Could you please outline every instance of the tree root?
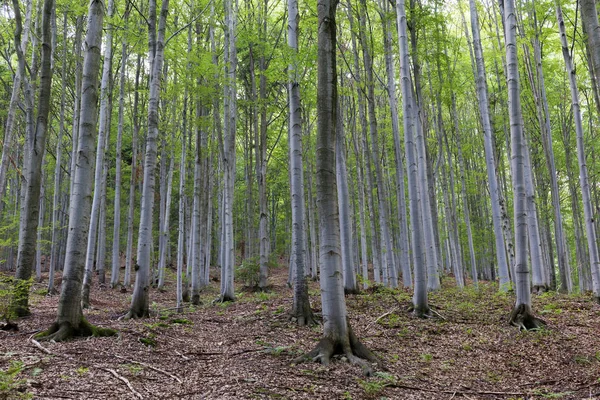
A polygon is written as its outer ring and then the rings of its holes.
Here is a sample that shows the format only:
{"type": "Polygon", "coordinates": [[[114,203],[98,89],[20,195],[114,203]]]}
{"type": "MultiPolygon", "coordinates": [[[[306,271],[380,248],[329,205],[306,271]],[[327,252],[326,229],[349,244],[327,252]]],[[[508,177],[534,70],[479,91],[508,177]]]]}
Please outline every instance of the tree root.
{"type": "Polygon", "coordinates": [[[35,335],[35,338],[41,341],[52,341],[59,342],[68,340],[77,337],[87,337],[91,336],[96,337],[102,337],[113,336],[117,334],[117,331],[109,328],[103,328],[92,325],[82,316],[79,326],[76,329],[70,322],[64,322],[60,323],[56,322],[50,326],[48,330],[39,333],[35,335]]]}
{"type": "Polygon", "coordinates": [[[532,312],[531,307],[525,304],[520,304],[515,307],[511,313],[509,321],[510,324],[517,327],[522,331],[537,330],[541,329],[547,325],[545,321],[534,316],[532,312]]]}
{"type": "Polygon", "coordinates": [[[213,305],[219,303],[234,302],[237,300],[235,299],[225,295],[221,295],[214,300],[212,302],[213,305]]]}
{"type": "Polygon", "coordinates": [[[328,365],[334,355],[341,354],[345,356],[350,363],[360,366],[365,376],[372,376],[374,372],[373,364],[382,369],[385,369],[381,362],[367,347],[363,345],[353,333],[348,323],[348,340],[347,342],[341,338],[336,338],[326,337],[322,338],[314,349],[307,353],[293,360],[292,364],[296,365],[308,361],[312,361],[319,362],[324,365],[328,365]]]}
{"type": "Polygon", "coordinates": [[[414,317],[420,318],[423,319],[430,318],[432,317],[430,308],[428,307],[424,309],[422,308],[417,308],[412,302],[407,309],[407,312],[412,313],[414,317]]]}

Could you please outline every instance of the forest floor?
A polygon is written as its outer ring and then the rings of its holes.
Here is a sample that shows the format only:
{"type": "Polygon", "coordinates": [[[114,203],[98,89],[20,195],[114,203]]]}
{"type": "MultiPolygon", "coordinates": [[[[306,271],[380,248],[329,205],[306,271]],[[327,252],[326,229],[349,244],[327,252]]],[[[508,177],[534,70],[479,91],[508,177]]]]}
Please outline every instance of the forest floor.
{"type": "MultiPolygon", "coordinates": [[[[512,296],[498,293],[494,284],[480,283],[479,292],[470,287],[462,291],[454,287],[452,278],[444,278],[442,291],[429,295],[435,318],[415,319],[407,310],[411,292],[378,287],[347,298],[351,324],[358,337],[383,360],[387,369],[367,378],[359,368],[339,358],[326,367],[313,362],[297,365],[290,364],[295,357],[312,349],[321,336],[321,327],[298,327],[289,321],[292,293],[286,284],[287,269],[272,269],[271,291],[263,293],[240,290],[235,303],[212,304],[218,293],[218,284],[214,282],[203,294],[201,307],[186,307],[184,314],[174,314],[174,286],[171,279],[164,292],[151,291],[152,317],[144,320],[117,321],[128,309],[131,294],[94,286],[91,300],[94,308],[84,312],[90,323],[119,330],[116,337],[80,339],[64,343],[41,343],[41,349],[30,339],[31,335],[50,326],[56,316],[58,296],[44,297],[44,286],[35,284],[32,290],[32,315],[18,321],[19,332],[0,332],[0,398],[71,399],[456,399],[579,399],[600,398],[600,307],[587,296],[571,296],[549,293],[534,297],[534,311],[548,323],[548,329],[534,332],[520,332],[506,322],[514,300],[512,296]]],[[[314,311],[320,312],[318,282],[310,282],[310,296],[314,311]]]]}

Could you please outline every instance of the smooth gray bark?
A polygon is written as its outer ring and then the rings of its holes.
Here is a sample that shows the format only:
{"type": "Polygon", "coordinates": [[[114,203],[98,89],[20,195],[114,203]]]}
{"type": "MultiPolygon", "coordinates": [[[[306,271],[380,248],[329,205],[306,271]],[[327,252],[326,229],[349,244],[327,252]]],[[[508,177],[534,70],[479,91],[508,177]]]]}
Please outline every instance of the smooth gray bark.
{"type": "MultiPolygon", "coordinates": [[[[110,287],[115,288],[119,282],[119,275],[121,264],[120,258],[121,204],[122,178],[122,143],[124,119],[124,111],[125,83],[128,57],[127,46],[127,42],[125,34],[122,39],[121,69],[120,73],[119,94],[118,126],[117,135],[115,169],[115,183],[114,204],[113,208],[114,212],[112,253],[111,262],[112,269],[110,287]]],[[[125,16],[125,30],[127,30],[129,11],[128,7],[125,16]]]]}
{"type": "Polygon", "coordinates": [[[345,293],[354,293],[358,292],[358,287],[351,249],[353,243],[349,200],[348,179],[346,167],[346,163],[345,134],[343,125],[342,108],[338,106],[337,114],[338,122],[337,120],[336,159],[336,176],[340,230],[340,240],[342,263],[343,273],[344,289],[345,293]]]}
{"type": "Polygon", "coordinates": [[[137,254],[136,277],[131,307],[127,317],[136,318],[142,318],[149,316],[149,290],[150,256],[152,245],[152,217],[154,202],[155,178],[155,171],[157,155],[158,119],[158,111],[164,52],[164,46],[167,14],[168,12],[169,0],[163,0],[160,15],[154,55],[151,65],[150,88],[148,107],[148,131],[146,139],[146,151],[144,157],[144,172],[137,254]]]}
{"type": "Polygon", "coordinates": [[[404,165],[399,125],[398,105],[396,94],[396,81],[394,65],[392,57],[393,52],[392,47],[392,33],[391,20],[389,16],[389,3],[382,0],[382,6],[385,13],[381,11],[382,24],[384,32],[384,42],[387,84],[387,92],[389,100],[394,144],[395,168],[395,179],[396,198],[399,229],[398,245],[399,253],[399,264],[402,271],[402,276],[403,286],[408,288],[412,287],[412,277],[409,248],[408,219],[406,204],[404,165]]]}
{"type": "Polygon", "coordinates": [[[515,249],[516,262],[515,271],[516,304],[511,314],[510,322],[522,329],[538,328],[542,322],[533,317],[531,309],[530,274],[528,266],[527,237],[527,214],[526,205],[527,201],[526,184],[526,154],[527,148],[523,131],[517,51],[516,31],[517,27],[514,0],[506,0],[505,5],[504,19],[505,31],[505,40],[507,67],[507,81],[511,138],[511,166],[513,185],[514,209],[515,249]]]}
{"type": "Polygon", "coordinates": [[[413,99],[412,82],[409,70],[410,63],[408,46],[406,10],[404,0],[397,0],[396,6],[398,37],[400,60],[400,79],[402,98],[404,136],[408,182],[409,201],[411,224],[411,243],[414,271],[414,285],[413,304],[415,314],[421,317],[429,313],[427,286],[427,270],[425,256],[423,248],[423,226],[421,216],[421,207],[419,203],[419,182],[415,138],[415,116],[414,108],[417,104],[413,99]]]}
{"type": "MultiPolygon", "coordinates": [[[[590,187],[584,143],[583,127],[579,101],[579,96],[575,72],[570,54],[560,5],[557,2],[557,16],[560,34],[563,55],[565,62],[570,85],[573,111],[577,141],[577,151],[579,166],[579,177],[582,195],[582,200],[583,204],[591,272],[594,295],[597,301],[600,299],[600,255],[598,250],[596,229],[594,223],[594,213],[590,193],[590,187]]],[[[584,0],[582,6],[588,1],[584,0]]]]}
{"type": "Polygon", "coordinates": [[[296,321],[298,325],[312,325],[314,322],[309,300],[305,269],[305,243],[305,223],[304,219],[305,211],[303,166],[302,147],[302,126],[300,92],[298,77],[297,55],[298,51],[298,30],[299,16],[297,0],[287,0],[288,18],[288,45],[292,53],[292,59],[288,66],[289,81],[288,85],[289,117],[290,168],[291,176],[290,186],[292,202],[292,226],[295,242],[293,243],[296,265],[295,263],[294,290],[292,312],[292,316],[296,321]]]}
{"type": "MultiPolygon", "coordinates": [[[[67,27],[68,15],[65,11],[63,22],[63,47],[61,72],[62,76],[61,91],[61,103],[59,121],[59,128],[55,155],[56,161],[54,175],[54,188],[52,212],[52,236],[51,243],[50,260],[48,268],[49,279],[48,286],[48,294],[55,294],[54,281],[54,273],[57,267],[59,255],[59,228],[61,205],[60,207],[61,183],[62,149],[62,140],[65,127],[65,106],[67,87],[66,71],[67,61],[66,55],[67,53],[67,27]]],[[[81,30],[77,30],[75,43],[80,42],[81,34],[81,30]]]]}
{"type": "MultiPolygon", "coordinates": [[[[92,278],[92,273],[96,256],[96,251],[101,198],[102,190],[105,153],[107,145],[107,139],[110,128],[108,115],[109,109],[109,98],[110,82],[112,63],[112,24],[108,23],[107,32],[104,47],[104,53],[100,100],[99,131],[98,133],[96,155],[93,197],[88,241],[87,246],[85,272],[83,284],[82,303],[84,308],[89,307],[89,295],[92,278]]],[[[108,18],[112,18],[114,7],[114,0],[108,0],[108,5],[107,14],[108,18]]]]}
{"type": "Polygon", "coordinates": [[[134,219],[136,196],[136,188],[138,169],[137,155],[138,149],[138,135],[140,128],[140,123],[138,114],[139,96],[139,87],[141,68],[142,63],[141,56],[138,55],[137,60],[134,94],[133,115],[132,150],[131,175],[129,189],[129,198],[127,224],[127,241],[126,248],[125,271],[123,285],[127,289],[131,284],[131,274],[133,258],[133,246],[134,240],[133,236],[134,226],[134,219]]]}
{"type": "Polygon", "coordinates": [[[393,254],[393,246],[389,227],[390,215],[388,200],[389,196],[384,183],[379,146],[379,136],[377,122],[375,100],[373,62],[373,58],[371,47],[368,41],[368,36],[366,26],[366,0],[361,0],[361,5],[359,15],[360,36],[362,48],[366,79],[368,113],[369,117],[369,128],[371,139],[371,144],[373,163],[375,170],[375,174],[377,185],[377,193],[379,208],[379,219],[382,236],[382,250],[385,245],[385,263],[382,257],[382,269],[385,285],[389,285],[393,288],[398,287],[397,270],[393,254]]]}
{"type": "MultiPolygon", "coordinates": [[[[43,159],[45,151],[50,105],[52,76],[53,72],[51,68],[51,17],[54,6],[54,0],[45,0],[43,4],[42,29],[42,48],[39,91],[37,109],[37,118],[35,122],[26,133],[26,142],[30,143],[24,158],[25,193],[21,211],[17,260],[16,282],[14,310],[19,317],[29,314],[28,303],[29,285],[19,285],[19,282],[30,280],[34,266],[37,243],[37,234],[40,209],[39,210],[43,159]]],[[[18,0],[13,1],[17,25],[15,36],[15,44],[17,51],[21,76],[24,76],[24,55],[21,46],[20,35],[22,28],[18,0]]],[[[33,110],[27,112],[29,118],[33,121],[33,110]]],[[[33,104],[33,97],[28,102],[29,106],[33,104]]]]}
{"type": "Polygon", "coordinates": [[[98,80],[101,56],[100,52],[102,41],[102,23],[104,15],[104,4],[100,1],[92,0],[89,5],[88,18],[88,27],[84,43],[85,53],[83,63],[83,75],[81,91],[81,105],[79,123],[79,136],[78,145],[69,210],[69,224],[61,294],[58,306],[57,320],[49,332],[58,329],[54,337],[60,340],[75,333],[85,327],[86,322],[83,316],[81,306],[82,284],[86,255],[86,248],[90,223],[96,126],[98,117],[98,80]]]}
{"type": "Polygon", "coordinates": [[[479,22],[475,0],[470,0],[471,22],[475,59],[477,70],[476,81],[478,102],[484,137],[484,144],[486,165],[492,212],[492,217],[496,250],[496,261],[498,266],[500,285],[500,291],[508,291],[510,287],[509,267],[506,256],[506,250],[504,242],[502,216],[500,198],[500,192],[496,172],[496,165],[492,139],[493,135],[489,109],[489,103],[484,58],[481,44],[479,22]]]}

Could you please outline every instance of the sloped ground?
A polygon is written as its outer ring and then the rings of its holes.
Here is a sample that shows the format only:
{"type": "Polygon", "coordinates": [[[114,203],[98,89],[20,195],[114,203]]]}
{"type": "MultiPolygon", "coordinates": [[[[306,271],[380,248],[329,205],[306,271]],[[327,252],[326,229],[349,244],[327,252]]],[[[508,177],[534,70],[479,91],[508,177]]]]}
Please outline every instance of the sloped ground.
{"type": "MultiPolygon", "coordinates": [[[[506,323],[513,301],[511,296],[497,294],[494,285],[480,284],[479,293],[470,288],[461,292],[452,286],[451,278],[445,278],[443,291],[431,295],[430,300],[436,312],[434,319],[414,319],[406,310],[410,297],[410,292],[372,289],[347,299],[352,326],[360,339],[383,359],[388,369],[369,378],[363,377],[360,368],[339,360],[326,367],[312,362],[292,367],[291,361],[300,354],[310,350],[320,338],[321,328],[297,327],[288,321],[287,312],[291,307],[291,290],[285,285],[286,269],[272,270],[274,284],[270,293],[240,292],[236,303],[211,305],[218,291],[216,283],[203,294],[203,305],[195,309],[187,307],[184,314],[173,314],[174,285],[170,283],[165,292],[152,291],[151,300],[156,316],[145,320],[116,321],[128,308],[131,294],[94,287],[92,294],[93,310],[85,311],[90,322],[115,328],[120,332],[119,337],[82,339],[64,343],[42,343],[42,350],[29,340],[32,334],[49,326],[55,318],[58,297],[45,297],[41,286],[34,286],[32,316],[18,321],[19,332],[0,332],[0,371],[21,371],[8,378],[6,372],[0,375],[0,398],[71,399],[319,399],[532,399],[551,398],[578,399],[600,397],[600,309],[589,297],[546,294],[535,298],[534,310],[548,322],[549,330],[522,333],[506,323]]],[[[311,281],[311,299],[314,309],[320,311],[318,284],[311,281]]]]}

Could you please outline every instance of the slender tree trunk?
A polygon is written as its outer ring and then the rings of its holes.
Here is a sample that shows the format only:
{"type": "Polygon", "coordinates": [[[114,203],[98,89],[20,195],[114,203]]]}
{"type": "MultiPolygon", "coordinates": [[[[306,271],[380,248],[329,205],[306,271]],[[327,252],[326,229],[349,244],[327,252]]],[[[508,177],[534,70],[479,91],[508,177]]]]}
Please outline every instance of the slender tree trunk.
{"type": "MultiPolygon", "coordinates": [[[[163,64],[165,34],[169,0],[163,0],[158,27],[158,33],[155,46],[154,57],[151,64],[150,89],[148,107],[148,132],[146,140],[146,151],[144,157],[144,174],[138,242],[135,286],[130,310],[127,317],[136,318],[148,317],[149,311],[149,290],[150,256],[152,245],[152,216],[154,203],[155,171],[157,155],[158,119],[158,111],[160,91],[161,75],[163,64]]],[[[149,46],[151,51],[153,46],[149,46]]]]}
{"type": "Polygon", "coordinates": [[[134,237],[133,239],[136,190],[137,174],[138,170],[137,159],[138,143],[137,143],[140,126],[140,122],[138,116],[139,94],[139,85],[142,61],[138,54],[137,62],[134,94],[133,115],[132,149],[131,173],[129,189],[129,199],[127,225],[127,241],[126,250],[125,271],[123,285],[127,289],[131,284],[131,273],[133,258],[133,249],[134,237]]]}
{"type": "MultiPolygon", "coordinates": [[[[45,151],[47,129],[48,125],[51,93],[52,71],[50,63],[52,50],[51,45],[51,17],[54,6],[54,0],[45,0],[43,5],[42,34],[42,49],[40,79],[40,84],[38,96],[37,117],[36,126],[26,133],[31,146],[24,158],[26,183],[25,198],[21,209],[22,217],[20,223],[16,278],[14,310],[18,316],[29,315],[28,299],[29,295],[29,285],[25,282],[30,279],[35,259],[39,218],[40,195],[43,159],[45,151]]],[[[15,42],[21,76],[24,76],[24,56],[20,38],[22,30],[20,11],[18,1],[13,0],[16,21],[15,42]]],[[[33,97],[28,101],[33,104],[33,97]]],[[[33,118],[32,111],[29,118],[33,118]]]]}
{"type": "MultiPolygon", "coordinates": [[[[597,242],[597,236],[594,221],[594,213],[590,193],[590,185],[586,161],[582,121],[579,100],[578,88],[567,41],[561,7],[557,2],[557,16],[561,40],[563,55],[565,62],[571,90],[572,104],[575,126],[577,141],[577,152],[579,164],[579,175],[582,197],[587,237],[594,296],[600,302],[600,257],[597,242]]],[[[582,8],[588,1],[582,0],[582,8]]],[[[595,30],[600,34],[600,29],[595,30]]]]}
{"type": "Polygon", "coordinates": [[[311,325],[315,323],[310,305],[305,270],[305,230],[304,217],[305,213],[303,167],[301,102],[298,80],[298,69],[296,56],[298,52],[298,30],[299,16],[297,0],[288,0],[287,4],[288,14],[288,45],[294,57],[288,66],[289,84],[288,82],[290,156],[291,179],[290,183],[292,203],[292,228],[295,234],[294,251],[296,259],[294,282],[294,293],[292,311],[292,316],[299,325],[311,325]]]}
{"type": "Polygon", "coordinates": [[[224,175],[223,180],[224,184],[223,189],[222,238],[221,248],[222,256],[220,301],[235,301],[234,280],[235,248],[234,243],[233,208],[235,173],[235,140],[237,121],[237,103],[236,98],[237,94],[236,83],[237,55],[236,44],[237,8],[232,0],[225,0],[225,73],[226,77],[224,111],[225,127],[221,147],[221,151],[224,175]]]}
{"type": "MultiPolygon", "coordinates": [[[[52,212],[52,236],[51,243],[50,260],[48,268],[49,279],[48,286],[48,294],[52,295],[55,294],[54,281],[54,272],[57,268],[59,252],[59,226],[61,206],[60,208],[61,182],[62,150],[62,140],[65,127],[66,78],[67,54],[67,25],[68,15],[65,11],[63,23],[63,42],[62,65],[61,103],[59,121],[59,128],[55,155],[56,161],[54,175],[54,188],[52,212]]],[[[76,31],[76,43],[80,42],[81,30],[76,31]]]]}
{"type": "Polygon", "coordinates": [[[359,16],[360,35],[366,76],[367,100],[369,119],[369,127],[371,139],[372,155],[377,185],[377,189],[379,204],[379,220],[382,233],[382,245],[385,245],[385,263],[382,258],[384,284],[389,284],[393,288],[398,287],[397,270],[393,254],[393,247],[388,223],[390,220],[390,214],[388,206],[388,200],[389,196],[385,187],[380,159],[379,140],[375,106],[374,81],[372,53],[367,39],[366,20],[366,0],[361,0],[361,4],[359,16]],[[386,281],[389,276],[389,282],[386,281]]]}
{"type": "Polygon", "coordinates": [[[512,152],[511,166],[513,183],[514,209],[515,249],[516,260],[515,273],[516,271],[515,284],[517,297],[515,307],[511,314],[510,320],[512,324],[526,330],[539,327],[543,322],[533,317],[531,309],[530,274],[527,262],[527,215],[526,206],[527,200],[526,185],[526,165],[527,161],[525,153],[527,149],[523,132],[519,77],[516,38],[517,27],[514,0],[506,0],[504,15],[506,56],[507,62],[507,81],[512,152]]]}
{"type": "Polygon", "coordinates": [[[384,31],[384,41],[387,83],[387,90],[390,106],[392,129],[394,141],[394,149],[396,173],[396,189],[397,211],[399,223],[399,233],[398,246],[400,254],[399,261],[402,272],[403,286],[408,288],[412,287],[412,276],[409,249],[408,223],[406,203],[404,168],[400,135],[399,122],[398,107],[396,95],[396,81],[393,61],[392,56],[393,52],[392,47],[392,36],[391,23],[389,15],[389,3],[382,0],[381,6],[385,12],[381,12],[382,23],[384,31]]]}
{"type": "Polygon", "coordinates": [[[370,160],[368,152],[366,106],[364,97],[364,92],[359,65],[359,59],[355,36],[354,21],[353,13],[348,10],[348,16],[352,34],[351,38],[354,57],[354,76],[357,86],[356,91],[358,99],[359,118],[361,129],[361,134],[362,146],[360,146],[365,167],[363,175],[366,181],[367,198],[367,210],[369,217],[369,221],[371,249],[373,261],[373,268],[374,280],[377,284],[381,282],[380,264],[380,255],[378,239],[378,233],[376,227],[376,215],[374,207],[375,202],[373,194],[374,190],[370,160]]]}
{"type": "MultiPolygon", "coordinates": [[[[21,66],[20,60],[14,75],[12,91],[9,104],[6,118],[6,122],[4,136],[2,144],[2,155],[0,161],[0,212],[3,203],[2,201],[6,187],[6,176],[9,164],[12,141],[12,137],[17,107],[19,99],[19,94],[21,90],[21,83],[24,77],[25,70],[21,66]]],[[[26,7],[26,16],[24,26],[17,27],[15,31],[15,46],[22,56],[26,54],[31,20],[32,6],[33,0],[27,0],[26,7]]],[[[20,25],[22,25],[20,7],[18,16],[20,25]]],[[[17,2],[13,2],[15,7],[19,7],[17,2]]],[[[17,16],[15,12],[15,21],[17,20],[17,16]]]]}
{"type": "MultiPolygon", "coordinates": [[[[36,268],[35,267],[36,275],[36,282],[41,282],[42,276],[41,277],[42,271],[42,229],[44,224],[45,206],[45,190],[46,174],[44,170],[45,168],[42,168],[41,187],[40,191],[39,208],[39,217],[38,222],[36,250],[35,260],[36,268]]],[[[44,167],[46,163],[44,161],[44,167]]],[[[47,259],[45,263],[47,265],[47,259]]]]}
{"type": "Polygon", "coordinates": [[[343,274],[344,290],[346,294],[357,293],[358,288],[351,250],[352,246],[352,231],[350,215],[348,180],[346,165],[345,132],[344,134],[342,105],[339,105],[336,113],[338,119],[337,124],[336,155],[335,159],[336,163],[336,174],[337,192],[339,209],[340,239],[341,253],[343,274]]]}
{"type": "MultiPolygon", "coordinates": [[[[87,251],[84,280],[83,283],[82,304],[83,308],[89,307],[89,295],[92,278],[96,250],[101,198],[102,190],[105,153],[107,145],[108,132],[110,131],[108,112],[109,112],[109,98],[110,82],[112,63],[112,28],[111,23],[108,23],[106,38],[104,49],[103,71],[102,73],[100,105],[99,128],[96,155],[94,185],[94,191],[90,221],[89,235],[87,245],[87,251]]],[[[114,0],[108,0],[108,5],[107,14],[110,19],[113,16],[114,0]]]]}
{"type": "MultiPolygon", "coordinates": [[[[119,274],[121,265],[120,256],[120,243],[121,205],[122,175],[122,140],[124,124],[124,109],[125,83],[128,57],[126,36],[124,35],[122,41],[121,71],[120,74],[119,99],[117,142],[116,144],[115,179],[114,209],[113,236],[111,264],[112,264],[111,281],[110,285],[113,289],[119,284],[119,274]]],[[[125,12],[125,30],[127,30],[129,11],[129,6],[125,12]]],[[[134,168],[132,168],[132,176],[134,173],[134,168]]]]}
{"type": "Polygon", "coordinates": [[[417,316],[422,317],[429,313],[427,289],[426,262],[423,247],[423,226],[421,216],[421,207],[419,203],[419,187],[418,168],[416,156],[415,131],[415,115],[414,108],[417,103],[413,100],[412,83],[409,70],[410,65],[407,32],[407,20],[404,0],[397,0],[396,7],[400,62],[400,80],[402,96],[404,135],[408,182],[409,201],[411,224],[411,243],[414,271],[414,290],[413,301],[414,311],[417,316]]]}
{"type": "Polygon", "coordinates": [[[491,203],[496,252],[496,260],[498,267],[501,291],[507,291],[510,287],[509,267],[506,256],[506,250],[503,239],[502,218],[500,189],[499,187],[496,172],[496,166],[493,145],[493,135],[489,109],[489,105],[485,67],[482,48],[481,44],[479,22],[475,0],[470,0],[471,24],[477,73],[476,79],[477,93],[481,122],[483,127],[485,156],[487,173],[491,203]]]}

